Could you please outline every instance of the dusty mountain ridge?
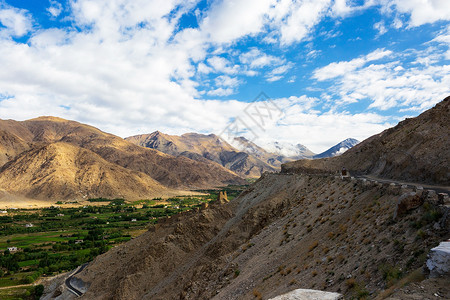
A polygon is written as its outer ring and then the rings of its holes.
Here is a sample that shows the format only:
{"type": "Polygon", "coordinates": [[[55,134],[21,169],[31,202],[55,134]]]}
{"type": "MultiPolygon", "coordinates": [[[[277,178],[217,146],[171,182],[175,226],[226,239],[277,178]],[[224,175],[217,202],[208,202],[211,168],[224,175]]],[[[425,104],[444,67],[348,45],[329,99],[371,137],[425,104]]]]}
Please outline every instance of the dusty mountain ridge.
{"type": "Polygon", "coordinates": [[[207,135],[192,133],[183,134],[182,136],[168,135],[157,131],[150,134],[140,135],[125,138],[129,141],[137,145],[158,150],[165,153],[176,156],[184,156],[199,161],[212,161],[217,163],[243,177],[259,177],[263,172],[267,171],[274,172],[277,166],[272,165],[269,157],[265,161],[263,156],[258,157],[245,151],[240,151],[219,137],[213,134],[207,135]]]}
{"type": "MultiPolygon", "coordinates": [[[[297,288],[317,289],[342,293],[348,298],[375,297],[386,298],[389,294],[387,288],[397,288],[393,298],[406,295],[414,286],[399,289],[403,283],[424,280],[422,270],[429,250],[450,237],[449,204],[443,204],[436,193],[418,188],[404,187],[359,179],[329,175],[332,165],[321,169],[311,169],[316,174],[307,174],[304,168],[292,169],[303,173],[265,174],[237,198],[227,203],[211,203],[208,207],[175,216],[159,223],[141,236],[96,258],[89,266],[76,276],[78,284],[87,290],[84,299],[251,299],[260,298],[267,299],[297,288]],[[411,196],[411,203],[398,202],[407,198],[411,196]]],[[[407,123],[385,132],[383,142],[372,143],[376,136],[363,143],[362,157],[377,151],[379,144],[402,148],[397,141],[388,139],[411,134],[411,127],[407,123]]],[[[445,297],[450,294],[447,277],[425,280],[421,295],[427,297],[437,293],[445,297]]],[[[424,124],[446,128],[440,119],[449,117],[441,112],[436,113],[434,108],[411,121],[420,133],[424,124]]],[[[426,140],[429,145],[448,144],[448,135],[432,135],[438,141],[426,140]]],[[[424,152],[420,158],[427,162],[436,158],[434,152],[424,152]]],[[[396,174],[408,166],[392,164],[391,173],[396,174]]],[[[447,99],[436,107],[439,111],[448,104],[447,99]]],[[[53,290],[47,290],[50,296],[53,290]]]]}
{"type": "Polygon", "coordinates": [[[316,155],[304,146],[300,144],[295,145],[291,144],[274,142],[270,146],[273,152],[268,151],[243,137],[235,137],[230,144],[215,134],[211,134],[207,135],[195,133],[187,133],[180,136],[165,134],[158,131],[149,134],[145,134],[127,137],[126,140],[140,146],[161,151],[161,152],[178,157],[182,156],[203,162],[212,161],[230,170],[244,178],[256,178],[260,176],[265,172],[271,172],[280,170],[281,164],[304,158],[309,159],[317,157],[328,157],[341,154],[339,150],[351,148],[357,141],[353,139],[348,139],[332,147],[323,153],[316,155]],[[288,151],[281,147],[289,147],[288,151]],[[286,152],[291,155],[281,154],[286,152]]]}
{"type": "Polygon", "coordinates": [[[345,167],[355,174],[367,174],[385,178],[408,181],[437,184],[450,185],[450,172],[449,168],[450,154],[450,98],[449,96],[432,108],[426,111],[417,117],[405,120],[395,126],[369,138],[350,149],[340,156],[315,160],[303,160],[287,163],[281,167],[283,172],[334,172],[340,168],[345,167]]]}
{"type": "Polygon", "coordinates": [[[158,151],[137,146],[118,137],[101,131],[91,126],[54,117],[42,117],[21,122],[0,119],[0,189],[10,192],[23,194],[31,198],[44,199],[55,197],[66,199],[84,197],[117,197],[122,195],[134,198],[154,195],[161,192],[172,193],[172,189],[215,186],[233,183],[244,183],[243,179],[219,165],[211,162],[199,162],[183,157],[174,157],[158,151]]]}

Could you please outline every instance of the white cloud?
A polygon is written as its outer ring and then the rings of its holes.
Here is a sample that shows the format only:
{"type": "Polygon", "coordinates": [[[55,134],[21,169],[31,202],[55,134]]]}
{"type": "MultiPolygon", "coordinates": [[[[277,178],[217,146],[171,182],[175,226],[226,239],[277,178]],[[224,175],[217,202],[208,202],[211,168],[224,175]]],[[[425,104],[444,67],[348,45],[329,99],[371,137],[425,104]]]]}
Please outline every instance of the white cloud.
{"type": "MultiPolygon", "coordinates": [[[[357,7],[348,1],[277,0],[215,1],[205,11],[196,13],[200,27],[179,29],[178,21],[183,12],[191,10],[198,1],[168,0],[79,0],[69,2],[65,8],[70,15],[71,27],[51,28],[33,27],[32,17],[25,11],[0,4],[0,20],[2,26],[0,38],[0,94],[12,96],[0,101],[0,118],[25,119],[42,115],[55,115],[88,123],[122,136],[138,133],[146,133],[155,129],[179,134],[189,131],[220,132],[231,118],[243,111],[247,104],[238,101],[200,100],[202,95],[222,97],[233,95],[244,81],[241,76],[260,76],[268,81],[282,80],[295,65],[265,49],[251,48],[243,54],[232,47],[246,38],[272,42],[274,47],[289,47],[296,43],[307,40],[323,18],[342,18],[368,6],[357,7]],[[24,44],[13,39],[28,34],[32,37],[24,44]],[[199,80],[207,77],[208,87],[201,86],[199,80]]],[[[335,78],[337,83],[328,91],[330,98],[351,102],[367,97],[374,99],[373,107],[381,108],[410,104],[414,108],[425,108],[450,85],[446,66],[434,66],[435,58],[427,60],[417,58],[417,68],[399,64],[374,64],[380,59],[393,55],[390,51],[381,49],[352,60],[334,63],[314,71],[313,78],[319,81],[335,78]]],[[[361,114],[353,116],[345,113],[314,111],[310,99],[304,96],[276,100],[287,114],[272,125],[261,138],[277,137],[297,141],[310,146],[314,150],[331,146],[330,139],[323,140],[324,134],[341,139],[352,137],[361,139],[384,128],[387,121],[374,114],[361,114]]],[[[59,16],[61,7],[51,0],[49,12],[53,17],[59,16]]],[[[444,45],[449,38],[444,32],[432,42],[444,45]]],[[[411,9],[410,25],[418,23],[416,13],[411,9]]],[[[291,75],[288,82],[293,82],[296,77],[291,75]]],[[[309,58],[319,53],[310,51],[309,58]]],[[[433,57],[429,52],[421,57],[433,57]]],[[[304,79],[299,71],[299,81],[304,79]]],[[[402,7],[401,13],[408,10],[402,7]]]]}
{"type": "Polygon", "coordinates": [[[394,7],[398,12],[403,13],[410,15],[410,18],[408,24],[411,27],[416,27],[424,24],[431,23],[435,22],[439,20],[450,20],[450,1],[442,0],[391,0],[389,1],[381,1],[382,5],[386,7],[394,7]]]}
{"type": "Polygon", "coordinates": [[[25,36],[23,35],[27,34],[31,30],[32,26],[32,20],[25,10],[18,9],[16,8],[7,6],[0,3],[0,22],[6,29],[0,29],[0,39],[4,35],[9,35],[17,37],[25,36]]]}
{"type": "Polygon", "coordinates": [[[218,56],[214,56],[207,59],[208,64],[213,68],[215,72],[220,73],[231,74],[235,74],[238,72],[239,66],[235,65],[231,66],[231,63],[226,58],[218,56]]]}
{"type": "Polygon", "coordinates": [[[224,88],[220,87],[218,88],[207,92],[207,95],[212,96],[228,96],[235,93],[233,88],[224,88]]]}
{"type": "Polygon", "coordinates": [[[222,75],[215,78],[215,82],[216,86],[229,87],[233,88],[238,86],[240,83],[240,82],[237,78],[233,78],[229,76],[226,75],[222,75]]]}
{"type": "Polygon", "coordinates": [[[304,40],[308,37],[311,31],[320,21],[327,12],[330,6],[331,0],[306,0],[302,1],[290,3],[290,1],[281,1],[280,4],[275,7],[274,12],[271,12],[271,16],[274,23],[279,28],[280,34],[280,41],[282,45],[287,45],[304,40]]]}
{"type": "Polygon", "coordinates": [[[249,51],[240,55],[239,58],[241,62],[241,63],[249,65],[250,68],[260,68],[271,65],[278,65],[283,63],[284,59],[263,53],[263,52],[256,48],[254,48],[249,51]]]}
{"type": "Polygon", "coordinates": [[[261,32],[265,23],[265,16],[270,9],[273,2],[272,0],[248,0],[244,1],[221,1],[213,2],[211,9],[206,17],[201,21],[200,30],[206,34],[211,42],[220,44],[223,43],[231,43],[244,36],[251,35],[255,35],[261,32]]]}
{"type": "Polygon", "coordinates": [[[386,33],[388,31],[386,27],[385,28],[385,24],[384,21],[380,21],[380,22],[375,23],[373,27],[378,31],[378,35],[382,35],[386,33]]]}
{"type": "Polygon", "coordinates": [[[381,59],[391,54],[392,52],[388,50],[378,49],[370,53],[365,56],[361,57],[348,61],[334,62],[324,67],[314,70],[313,74],[313,78],[322,81],[334,78],[346,74],[359,68],[363,66],[368,62],[381,59]]]}
{"type": "Polygon", "coordinates": [[[313,77],[320,81],[335,78],[333,85],[328,90],[331,94],[331,100],[337,105],[356,102],[362,99],[369,99],[371,103],[369,108],[384,110],[396,107],[403,107],[415,111],[419,111],[429,108],[434,104],[441,100],[450,93],[450,65],[436,65],[435,63],[442,60],[446,52],[430,47],[424,50],[407,53],[394,53],[384,50],[377,50],[365,56],[349,61],[329,64],[328,66],[315,70],[313,77]],[[414,67],[408,66],[406,61],[404,66],[397,59],[406,55],[411,56],[414,67]],[[391,58],[390,62],[366,64],[369,60],[374,62],[386,56],[391,58]]]}
{"type": "Polygon", "coordinates": [[[50,0],[50,7],[47,8],[47,10],[52,17],[57,17],[61,14],[62,10],[62,4],[54,0],[50,0]]]}

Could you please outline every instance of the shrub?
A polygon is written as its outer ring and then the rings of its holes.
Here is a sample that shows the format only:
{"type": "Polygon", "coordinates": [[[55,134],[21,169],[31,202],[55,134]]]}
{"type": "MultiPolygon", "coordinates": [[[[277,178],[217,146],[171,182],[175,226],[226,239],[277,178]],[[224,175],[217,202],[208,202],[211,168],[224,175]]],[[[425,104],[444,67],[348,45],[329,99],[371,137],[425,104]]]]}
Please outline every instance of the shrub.
{"type": "Polygon", "coordinates": [[[253,292],[254,297],[258,299],[262,299],[262,295],[258,290],[254,289],[253,292]]]}
{"type": "Polygon", "coordinates": [[[318,245],[319,244],[318,241],[315,241],[309,246],[308,251],[310,252],[315,249],[318,245]]]}

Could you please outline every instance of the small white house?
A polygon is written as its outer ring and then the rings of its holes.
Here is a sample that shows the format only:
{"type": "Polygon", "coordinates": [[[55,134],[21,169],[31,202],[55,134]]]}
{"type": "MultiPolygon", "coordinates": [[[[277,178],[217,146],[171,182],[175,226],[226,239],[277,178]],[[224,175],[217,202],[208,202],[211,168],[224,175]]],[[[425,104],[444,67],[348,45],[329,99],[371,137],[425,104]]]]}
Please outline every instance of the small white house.
{"type": "Polygon", "coordinates": [[[75,240],[75,244],[79,244],[84,243],[84,240],[80,239],[79,240],[75,240]]]}
{"type": "Polygon", "coordinates": [[[0,210],[0,214],[5,214],[9,213],[5,210],[1,211],[0,210]]]}
{"type": "Polygon", "coordinates": [[[134,218],[130,221],[132,222],[136,222],[138,220],[134,218]]]}
{"type": "Polygon", "coordinates": [[[24,227],[29,228],[33,227],[35,226],[31,223],[28,223],[24,225],[26,226],[24,227]]]}
{"type": "Polygon", "coordinates": [[[16,247],[8,247],[8,250],[12,253],[13,252],[17,252],[18,250],[18,248],[16,247]]]}
{"type": "Polygon", "coordinates": [[[63,217],[65,215],[61,213],[60,213],[56,215],[59,217],[63,217]]]}

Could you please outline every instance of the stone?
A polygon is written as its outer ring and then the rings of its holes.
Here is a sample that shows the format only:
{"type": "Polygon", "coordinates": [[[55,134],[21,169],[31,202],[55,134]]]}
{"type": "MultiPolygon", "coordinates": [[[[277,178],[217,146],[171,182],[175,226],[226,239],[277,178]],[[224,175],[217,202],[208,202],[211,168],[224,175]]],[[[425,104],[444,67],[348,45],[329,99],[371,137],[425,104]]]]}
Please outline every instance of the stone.
{"type": "Polygon", "coordinates": [[[344,299],[342,294],[331,292],[326,292],[317,290],[305,289],[297,289],[282,295],[280,295],[270,299],[271,300],[337,300],[344,299]]]}
{"type": "Polygon", "coordinates": [[[445,242],[441,242],[437,247],[431,249],[428,255],[428,259],[426,263],[427,268],[430,272],[430,277],[432,278],[436,277],[450,273],[450,240],[445,242]]]}
{"type": "Polygon", "coordinates": [[[449,195],[446,193],[439,193],[438,196],[438,203],[441,204],[448,204],[449,202],[449,195]]]}
{"type": "Polygon", "coordinates": [[[399,197],[396,206],[394,213],[394,219],[404,214],[408,211],[419,207],[424,203],[424,199],[418,195],[414,192],[409,192],[411,193],[405,193],[399,197]]]}

